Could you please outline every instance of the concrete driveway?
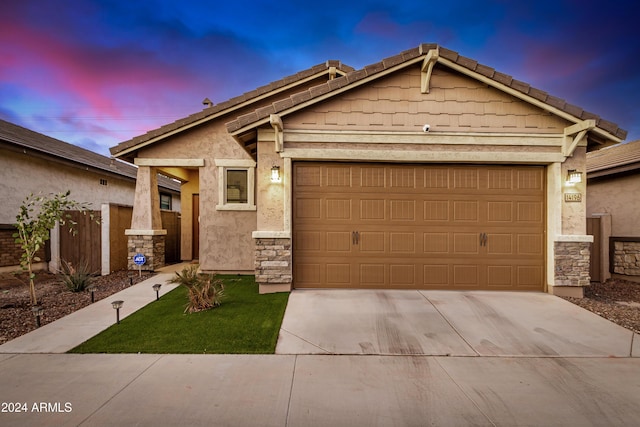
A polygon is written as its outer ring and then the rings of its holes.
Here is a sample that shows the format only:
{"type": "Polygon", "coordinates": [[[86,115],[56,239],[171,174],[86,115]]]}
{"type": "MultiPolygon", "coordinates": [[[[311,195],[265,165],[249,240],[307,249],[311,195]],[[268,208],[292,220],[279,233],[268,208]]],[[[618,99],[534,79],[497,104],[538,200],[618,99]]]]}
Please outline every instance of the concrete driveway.
{"type": "Polygon", "coordinates": [[[291,293],[276,350],[276,354],[342,354],[461,356],[607,357],[640,357],[640,336],[560,298],[542,293],[383,290],[296,290],[291,293]]]}

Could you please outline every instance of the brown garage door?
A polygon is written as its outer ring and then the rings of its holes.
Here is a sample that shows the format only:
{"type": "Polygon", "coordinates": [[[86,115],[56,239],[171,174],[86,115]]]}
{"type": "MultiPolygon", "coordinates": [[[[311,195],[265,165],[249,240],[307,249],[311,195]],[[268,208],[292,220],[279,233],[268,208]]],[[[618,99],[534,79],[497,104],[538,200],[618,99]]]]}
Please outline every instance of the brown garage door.
{"type": "Polygon", "coordinates": [[[543,290],[544,272],[544,239],[545,201],[544,166],[395,165],[389,164],[304,163],[294,163],[293,244],[294,284],[295,288],[366,288],[543,290]]]}

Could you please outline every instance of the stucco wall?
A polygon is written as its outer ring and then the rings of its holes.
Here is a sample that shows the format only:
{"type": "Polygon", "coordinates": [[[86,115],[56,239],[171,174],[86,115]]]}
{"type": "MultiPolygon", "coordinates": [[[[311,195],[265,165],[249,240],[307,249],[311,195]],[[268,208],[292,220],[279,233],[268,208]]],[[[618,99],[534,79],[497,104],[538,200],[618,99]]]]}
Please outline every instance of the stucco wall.
{"type": "Polygon", "coordinates": [[[206,271],[233,271],[252,272],[254,268],[254,244],[251,234],[256,228],[256,211],[225,211],[217,210],[218,201],[218,170],[214,159],[237,159],[252,160],[250,155],[228,134],[223,122],[213,122],[208,125],[194,129],[141,150],[139,154],[139,158],[172,159],[188,159],[193,158],[204,159],[204,167],[184,171],[189,181],[182,186],[182,259],[186,260],[198,258],[202,269],[206,271]],[[200,208],[200,222],[199,255],[192,253],[192,194],[199,194],[200,208]]]}
{"type": "Polygon", "coordinates": [[[611,178],[602,178],[589,181],[587,191],[587,214],[590,216],[599,213],[607,213],[611,214],[611,235],[623,237],[640,236],[640,198],[638,194],[640,190],[640,174],[611,178]]]}
{"type": "Polygon", "coordinates": [[[15,222],[15,218],[19,208],[26,196],[31,193],[36,194],[40,192],[44,194],[64,192],[71,189],[71,198],[80,202],[87,202],[92,204],[92,209],[100,209],[102,203],[133,204],[135,183],[103,174],[86,171],[1,149],[0,156],[0,193],[4,197],[0,211],[0,223],[11,224],[15,222]],[[100,185],[100,179],[107,179],[107,185],[100,185]]]}

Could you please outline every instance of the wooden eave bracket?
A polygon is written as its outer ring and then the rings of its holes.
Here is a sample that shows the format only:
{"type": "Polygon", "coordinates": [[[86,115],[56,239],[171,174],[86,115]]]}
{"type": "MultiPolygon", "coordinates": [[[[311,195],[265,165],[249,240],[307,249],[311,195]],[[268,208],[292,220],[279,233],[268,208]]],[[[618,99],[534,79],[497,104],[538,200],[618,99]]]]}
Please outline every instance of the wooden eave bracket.
{"type": "Polygon", "coordinates": [[[593,130],[596,126],[596,121],[593,119],[588,119],[568,127],[564,129],[563,156],[568,157],[572,156],[575,149],[584,139],[588,131],[593,130]]]}
{"type": "Polygon", "coordinates": [[[439,53],[438,49],[430,49],[427,53],[423,61],[421,71],[421,93],[429,93],[430,87],[429,88],[430,78],[432,74],[433,68],[439,57],[439,53]]]}
{"type": "Polygon", "coordinates": [[[270,123],[275,133],[275,151],[279,153],[283,151],[283,124],[282,120],[280,116],[276,114],[271,114],[269,120],[270,123]]]}

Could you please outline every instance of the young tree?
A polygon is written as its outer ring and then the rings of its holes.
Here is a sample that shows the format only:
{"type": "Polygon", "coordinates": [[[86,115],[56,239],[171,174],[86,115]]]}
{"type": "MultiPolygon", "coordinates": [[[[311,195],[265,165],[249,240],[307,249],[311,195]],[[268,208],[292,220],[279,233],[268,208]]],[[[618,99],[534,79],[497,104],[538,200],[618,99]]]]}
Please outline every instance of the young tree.
{"type": "Polygon", "coordinates": [[[66,211],[73,210],[79,210],[86,214],[89,204],[77,202],[69,198],[70,190],[65,193],[53,194],[47,196],[30,194],[25,199],[16,218],[16,224],[17,232],[13,234],[16,243],[20,245],[23,252],[21,256],[21,265],[23,269],[28,271],[31,303],[33,306],[37,305],[37,299],[34,281],[33,263],[42,261],[36,255],[50,237],[50,231],[58,223],[62,226],[66,226],[71,233],[76,233],[75,223],[66,211]]]}

